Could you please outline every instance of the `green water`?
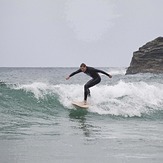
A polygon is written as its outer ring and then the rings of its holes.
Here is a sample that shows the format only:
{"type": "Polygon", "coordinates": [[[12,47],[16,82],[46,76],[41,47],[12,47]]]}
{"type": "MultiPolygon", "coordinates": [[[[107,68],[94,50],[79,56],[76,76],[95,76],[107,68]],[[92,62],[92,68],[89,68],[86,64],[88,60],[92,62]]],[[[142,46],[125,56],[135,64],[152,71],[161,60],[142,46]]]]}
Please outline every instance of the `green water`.
{"type": "Polygon", "coordinates": [[[91,97],[89,100],[91,107],[87,110],[75,109],[71,104],[72,99],[83,100],[83,85],[90,79],[86,76],[80,74],[69,81],[64,80],[66,76],[76,68],[0,68],[0,74],[1,78],[0,87],[0,163],[37,163],[80,162],[78,163],[92,162],[135,163],[139,162],[144,163],[163,163],[163,96],[163,76],[150,74],[131,76],[125,76],[123,72],[124,68],[102,68],[114,75],[112,80],[102,75],[102,82],[97,86],[91,89],[91,97]]]}

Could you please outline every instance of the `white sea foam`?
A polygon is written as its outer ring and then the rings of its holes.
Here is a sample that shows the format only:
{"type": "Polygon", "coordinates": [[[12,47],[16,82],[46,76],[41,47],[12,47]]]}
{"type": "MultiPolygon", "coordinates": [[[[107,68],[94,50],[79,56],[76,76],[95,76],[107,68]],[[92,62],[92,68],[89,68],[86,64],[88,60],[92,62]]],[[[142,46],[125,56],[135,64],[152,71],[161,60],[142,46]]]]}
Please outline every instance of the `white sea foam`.
{"type": "Polygon", "coordinates": [[[108,73],[112,75],[125,75],[126,71],[126,68],[110,68],[108,73]]]}
{"type": "Polygon", "coordinates": [[[17,89],[21,89],[26,91],[27,92],[32,92],[37,99],[42,98],[44,98],[44,95],[48,94],[47,93],[48,88],[49,90],[49,86],[45,83],[37,82],[35,82],[31,84],[18,85],[18,86],[14,88],[17,89]]]}
{"type": "MultiPolygon", "coordinates": [[[[137,116],[141,116],[143,114],[149,114],[154,111],[162,108],[163,100],[163,84],[153,83],[155,84],[148,84],[144,82],[127,83],[123,81],[119,81],[119,83],[115,85],[102,85],[96,86],[91,88],[91,98],[87,98],[90,105],[89,112],[95,112],[99,114],[104,114],[119,115],[127,117],[137,116]]],[[[74,100],[79,101],[83,101],[83,85],[73,84],[69,85],[61,84],[57,85],[53,85],[46,83],[31,83],[33,84],[21,85],[16,87],[16,89],[22,89],[28,92],[32,92],[34,94],[35,98],[40,99],[45,98],[47,94],[53,96],[57,95],[61,104],[65,107],[69,108],[73,108],[70,102],[74,100]]]]}
{"type": "Polygon", "coordinates": [[[156,86],[154,85],[150,85],[146,83],[142,82],[136,83],[126,83],[122,81],[120,81],[117,85],[111,86],[103,86],[95,87],[94,91],[94,95],[92,97],[92,101],[94,101],[95,107],[90,110],[100,113],[98,114],[110,114],[114,115],[131,116],[140,116],[144,113],[148,114],[151,110],[153,111],[156,109],[160,108],[160,107],[163,102],[163,91],[159,88],[162,87],[163,89],[163,85],[156,86]],[[96,108],[95,110],[93,109],[96,108]]]}

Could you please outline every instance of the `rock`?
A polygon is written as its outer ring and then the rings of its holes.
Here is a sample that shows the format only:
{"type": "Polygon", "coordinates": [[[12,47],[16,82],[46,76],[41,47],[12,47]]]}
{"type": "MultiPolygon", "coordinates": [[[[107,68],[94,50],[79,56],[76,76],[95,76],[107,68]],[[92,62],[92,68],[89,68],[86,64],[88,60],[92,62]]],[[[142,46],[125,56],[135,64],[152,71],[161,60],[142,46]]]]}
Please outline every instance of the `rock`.
{"type": "Polygon", "coordinates": [[[134,52],[133,55],[130,65],[127,70],[126,73],[127,74],[145,73],[163,73],[163,37],[159,37],[154,40],[145,44],[144,46],[140,47],[138,51],[134,52]]]}

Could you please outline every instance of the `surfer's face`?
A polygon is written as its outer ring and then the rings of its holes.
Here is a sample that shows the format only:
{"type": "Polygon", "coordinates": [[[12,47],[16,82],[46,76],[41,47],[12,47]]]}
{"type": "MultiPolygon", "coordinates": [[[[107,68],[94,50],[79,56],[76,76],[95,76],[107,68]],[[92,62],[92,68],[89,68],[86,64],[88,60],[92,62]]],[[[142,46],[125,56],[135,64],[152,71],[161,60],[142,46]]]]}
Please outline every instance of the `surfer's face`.
{"type": "Polygon", "coordinates": [[[80,71],[85,72],[86,70],[86,66],[83,66],[79,68],[82,70],[80,71]]]}

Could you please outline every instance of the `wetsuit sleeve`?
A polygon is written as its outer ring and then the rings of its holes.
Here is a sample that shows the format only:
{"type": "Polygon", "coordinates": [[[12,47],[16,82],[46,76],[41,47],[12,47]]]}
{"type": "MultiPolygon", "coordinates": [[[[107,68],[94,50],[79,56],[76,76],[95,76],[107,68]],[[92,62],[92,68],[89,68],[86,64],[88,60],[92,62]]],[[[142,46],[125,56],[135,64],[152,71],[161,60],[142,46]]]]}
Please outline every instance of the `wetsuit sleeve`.
{"type": "Polygon", "coordinates": [[[75,75],[76,74],[80,73],[81,71],[79,68],[78,70],[70,74],[69,77],[71,77],[75,75]]]}
{"type": "Polygon", "coordinates": [[[107,73],[101,70],[96,69],[95,68],[96,72],[104,74],[109,77],[110,77],[110,74],[107,73]]]}

